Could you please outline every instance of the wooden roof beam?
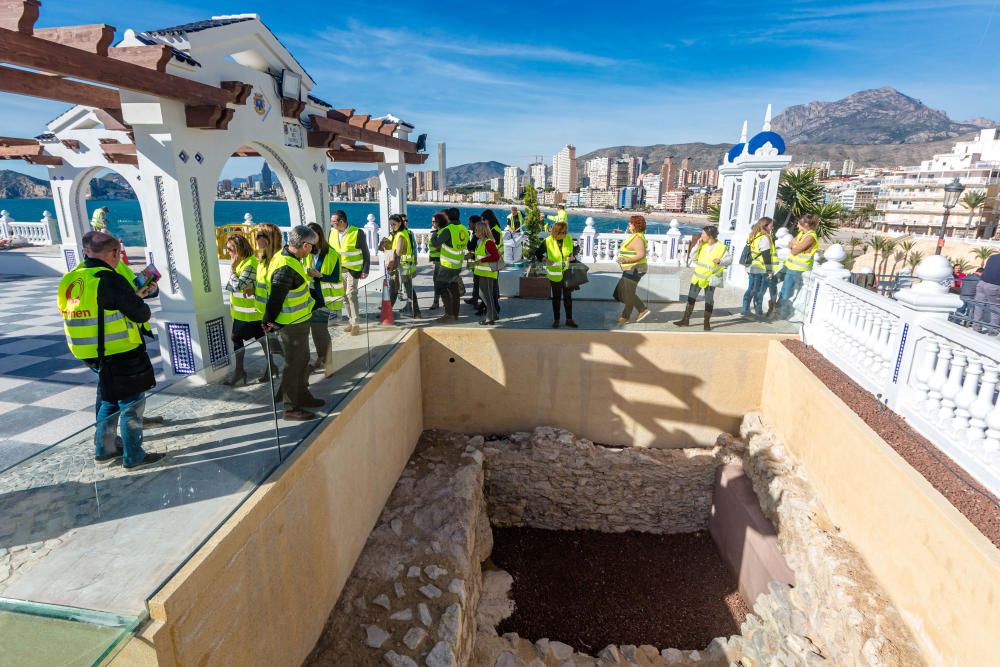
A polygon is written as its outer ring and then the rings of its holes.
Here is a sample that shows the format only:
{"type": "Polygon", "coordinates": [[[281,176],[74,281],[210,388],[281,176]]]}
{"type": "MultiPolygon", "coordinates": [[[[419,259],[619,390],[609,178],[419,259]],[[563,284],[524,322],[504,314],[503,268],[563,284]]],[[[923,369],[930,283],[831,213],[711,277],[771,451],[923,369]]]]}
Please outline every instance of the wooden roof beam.
{"type": "Polygon", "coordinates": [[[426,153],[412,153],[408,152],[404,154],[405,162],[407,164],[424,164],[430,155],[426,153]]]}
{"type": "Polygon", "coordinates": [[[28,138],[0,137],[0,147],[29,146],[34,146],[39,144],[38,140],[28,138]]]}
{"type": "Polygon", "coordinates": [[[25,157],[25,161],[33,165],[60,166],[64,163],[62,157],[47,155],[38,155],[38,156],[25,157]]]}
{"type": "Polygon", "coordinates": [[[233,101],[233,94],[229,91],[165,73],[158,72],[133,64],[85,52],[70,46],[47,41],[0,27],[0,61],[19,66],[82,79],[190,104],[223,106],[233,101]]]}
{"type": "Polygon", "coordinates": [[[60,101],[70,104],[106,108],[120,108],[120,98],[117,90],[68,80],[57,77],[6,67],[0,67],[0,91],[22,95],[60,101]]]}
{"type": "Polygon", "coordinates": [[[311,115],[310,118],[316,130],[336,132],[341,140],[351,139],[368,143],[374,145],[406,152],[417,153],[417,147],[415,143],[375,132],[327,117],[311,115]]]}
{"type": "Polygon", "coordinates": [[[115,60],[131,64],[164,73],[173,53],[171,47],[164,45],[144,45],[142,46],[120,47],[108,49],[108,57],[115,60]]]}
{"type": "Polygon", "coordinates": [[[331,150],[327,152],[328,157],[333,161],[363,163],[380,163],[384,162],[384,154],[373,151],[353,151],[331,150]]]}
{"type": "Polygon", "coordinates": [[[232,155],[234,157],[260,157],[260,153],[253,148],[245,145],[238,148],[232,155]]]}
{"type": "Polygon", "coordinates": [[[37,156],[42,154],[43,147],[38,142],[31,145],[18,145],[6,147],[0,147],[0,159],[23,159],[30,156],[37,156]]]}
{"type": "Polygon", "coordinates": [[[387,135],[392,136],[400,124],[396,123],[384,123],[379,129],[379,133],[387,135]]]}
{"type": "Polygon", "coordinates": [[[0,28],[15,31],[29,35],[33,33],[34,25],[39,16],[41,2],[37,0],[0,0],[0,28]]]}
{"type": "Polygon", "coordinates": [[[330,118],[346,122],[353,115],[356,109],[350,108],[348,109],[332,109],[327,111],[327,117],[330,118]]]}
{"type": "Polygon", "coordinates": [[[68,46],[87,52],[107,57],[109,48],[114,39],[116,29],[112,26],[105,24],[88,25],[39,29],[34,29],[34,36],[51,42],[68,46]]]}
{"type": "Polygon", "coordinates": [[[220,87],[228,91],[233,95],[233,99],[232,103],[238,106],[246,103],[253,89],[253,86],[239,81],[222,81],[220,87]]]}
{"type": "Polygon", "coordinates": [[[362,114],[360,115],[355,115],[349,118],[347,122],[353,126],[364,128],[366,123],[371,119],[371,115],[362,114]]]}

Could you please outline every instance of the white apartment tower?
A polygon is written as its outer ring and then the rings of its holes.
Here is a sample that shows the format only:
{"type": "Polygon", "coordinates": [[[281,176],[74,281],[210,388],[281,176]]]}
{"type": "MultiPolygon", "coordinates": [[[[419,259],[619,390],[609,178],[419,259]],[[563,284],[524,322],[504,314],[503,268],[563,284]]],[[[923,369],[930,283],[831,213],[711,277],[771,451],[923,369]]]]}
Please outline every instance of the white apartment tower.
{"type": "Polygon", "coordinates": [[[504,198],[513,201],[520,200],[522,187],[519,167],[513,166],[508,166],[504,168],[504,198]]]}
{"type": "Polygon", "coordinates": [[[609,186],[609,178],[611,162],[611,158],[605,157],[598,157],[587,161],[585,165],[587,174],[590,180],[590,189],[607,189],[609,186]]]}
{"type": "Polygon", "coordinates": [[[529,175],[530,181],[535,188],[540,192],[544,191],[547,185],[546,180],[546,165],[542,162],[534,163],[529,166],[529,175]]]}
{"type": "Polygon", "coordinates": [[[640,181],[645,191],[645,204],[652,206],[657,206],[661,203],[662,183],[662,178],[659,174],[647,173],[642,176],[640,181]]]}
{"type": "Polygon", "coordinates": [[[576,150],[574,145],[565,145],[553,158],[553,174],[552,179],[554,188],[559,192],[565,193],[576,191],[578,187],[576,157],[576,150]]]}
{"type": "Polygon", "coordinates": [[[444,142],[438,142],[438,189],[442,194],[448,190],[446,166],[446,151],[444,142]]]}

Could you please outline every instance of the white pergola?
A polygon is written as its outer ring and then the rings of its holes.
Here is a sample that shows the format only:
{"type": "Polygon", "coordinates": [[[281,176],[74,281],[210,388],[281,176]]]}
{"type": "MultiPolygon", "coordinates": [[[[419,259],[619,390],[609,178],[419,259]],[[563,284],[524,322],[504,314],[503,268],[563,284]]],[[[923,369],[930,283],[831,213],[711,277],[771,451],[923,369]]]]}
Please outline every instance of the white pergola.
{"type": "Polygon", "coordinates": [[[426,158],[409,139],[413,127],[390,116],[376,118],[333,107],[310,94],[316,82],[256,15],[229,16],[147,32],[128,30],[119,45],[108,47],[115,30],[106,25],[36,30],[37,0],[0,3],[0,62],[17,67],[0,66],[0,90],[77,103],[48,124],[48,132],[32,140],[0,138],[0,158],[19,159],[48,166],[68,270],[81,258],[80,238],[90,228],[84,199],[91,177],[107,168],[122,176],[138,196],[150,261],[164,274],[160,286],[162,312],[156,324],[167,378],[187,375],[205,369],[210,378],[222,374],[229,363],[229,313],[224,301],[216,255],[214,208],[217,184],[224,165],[233,156],[261,156],[270,164],[287,198],[292,225],[316,222],[328,226],[327,160],[378,164],[381,222],[385,227],[388,215],[406,209],[406,164],[421,164],[426,158]]]}

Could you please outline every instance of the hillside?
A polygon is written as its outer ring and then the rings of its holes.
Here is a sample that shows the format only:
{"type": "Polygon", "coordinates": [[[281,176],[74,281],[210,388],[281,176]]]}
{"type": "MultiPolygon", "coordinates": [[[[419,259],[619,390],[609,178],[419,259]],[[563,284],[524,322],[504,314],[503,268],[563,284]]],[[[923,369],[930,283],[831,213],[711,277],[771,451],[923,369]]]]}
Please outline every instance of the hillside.
{"type": "Polygon", "coordinates": [[[489,161],[485,162],[478,162],[465,164],[453,167],[447,169],[449,185],[459,185],[477,183],[487,183],[491,178],[502,177],[505,165],[502,163],[494,161],[489,161]]]}
{"type": "Polygon", "coordinates": [[[50,198],[50,188],[47,181],[29,176],[16,171],[6,170],[0,170],[0,199],[35,198],[50,198]]]}
{"type": "Polygon", "coordinates": [[[983,117],[964,122],[953,122],[945,112],[928,107],[921,102],[890,87],[862,91],[833,102],[816,101],[789,107],[775,117],[772,126],[788,143],[811,144],[842,144],[855,145],[916,144],[953,139],[997,124],[983,117]]]}

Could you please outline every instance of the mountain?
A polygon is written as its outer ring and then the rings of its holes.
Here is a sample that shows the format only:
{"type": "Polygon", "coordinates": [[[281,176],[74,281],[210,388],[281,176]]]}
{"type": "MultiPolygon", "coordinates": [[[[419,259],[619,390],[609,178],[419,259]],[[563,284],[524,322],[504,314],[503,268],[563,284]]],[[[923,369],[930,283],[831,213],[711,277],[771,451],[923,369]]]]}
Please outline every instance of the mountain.
{"type": "Polygon", "coordinates": [[[12,170],[0,170],[0,199],[33,198],[47,198],[51,196],[49,184],[46,180],[35,178],[12,170]]]}
{"type": "Polygon", "coordinates": [[[328,183],[332,184],[345,182],[354,183],[362,182],[373,176],[378,176],[377,170],[351,170],[329,169],[327,173],[328,183]]]}
{"type": "Polygon", "coordinates": [[[449,186],[455,186],[469,184],[488,183],[491,178],[502,177],[506,164],[494,161],[470,163],[447,168],[449,186]]]}
{"type": "Polygon", "coordinates": [[[833,102],[817,101],[789,107],[773,119],[772,128],[789,143],[814,144],[881,145],[925,143],[955,138],[998,124],[983,117],[967,122],[953,122],[945,112],[927,107],[921,101],[903,94],[891,87],[862,91],[833,102]]]}
{"type": "MultiPolygon", "coordinates": [[[[950,152],[956,141],[971,138],[970,135],[936,142],[876,145],[826,144],[788,144],[787,151],[796,162],[830,161],[832,167],[838,170],[845,159],[854,159],[857,168],[872,167],[891,167],[916,164],[937,154],[950,152]]],[[[646,171],[658,171],[665,158],[672,155],[678,168],[683,157],[692,157],[692,169],[717,169],[722,161],[722,155],[732,147],[732,143],[709,144],[705,143],[685,143],[681,144],[658,144],[650,146],[621,146],[602,148],[578,157],[578,165],[594,157],[616,157],[626,153],[644,158],[646,171]]]]}
{"type": "Polygon", "coordinates": [[[136,199],[135,193],[124,178],[115,173],[109,173],[102,177],[93,179],[90,183],[91,198],[96,199],[108,200],[125,199],[136,199]]]}

